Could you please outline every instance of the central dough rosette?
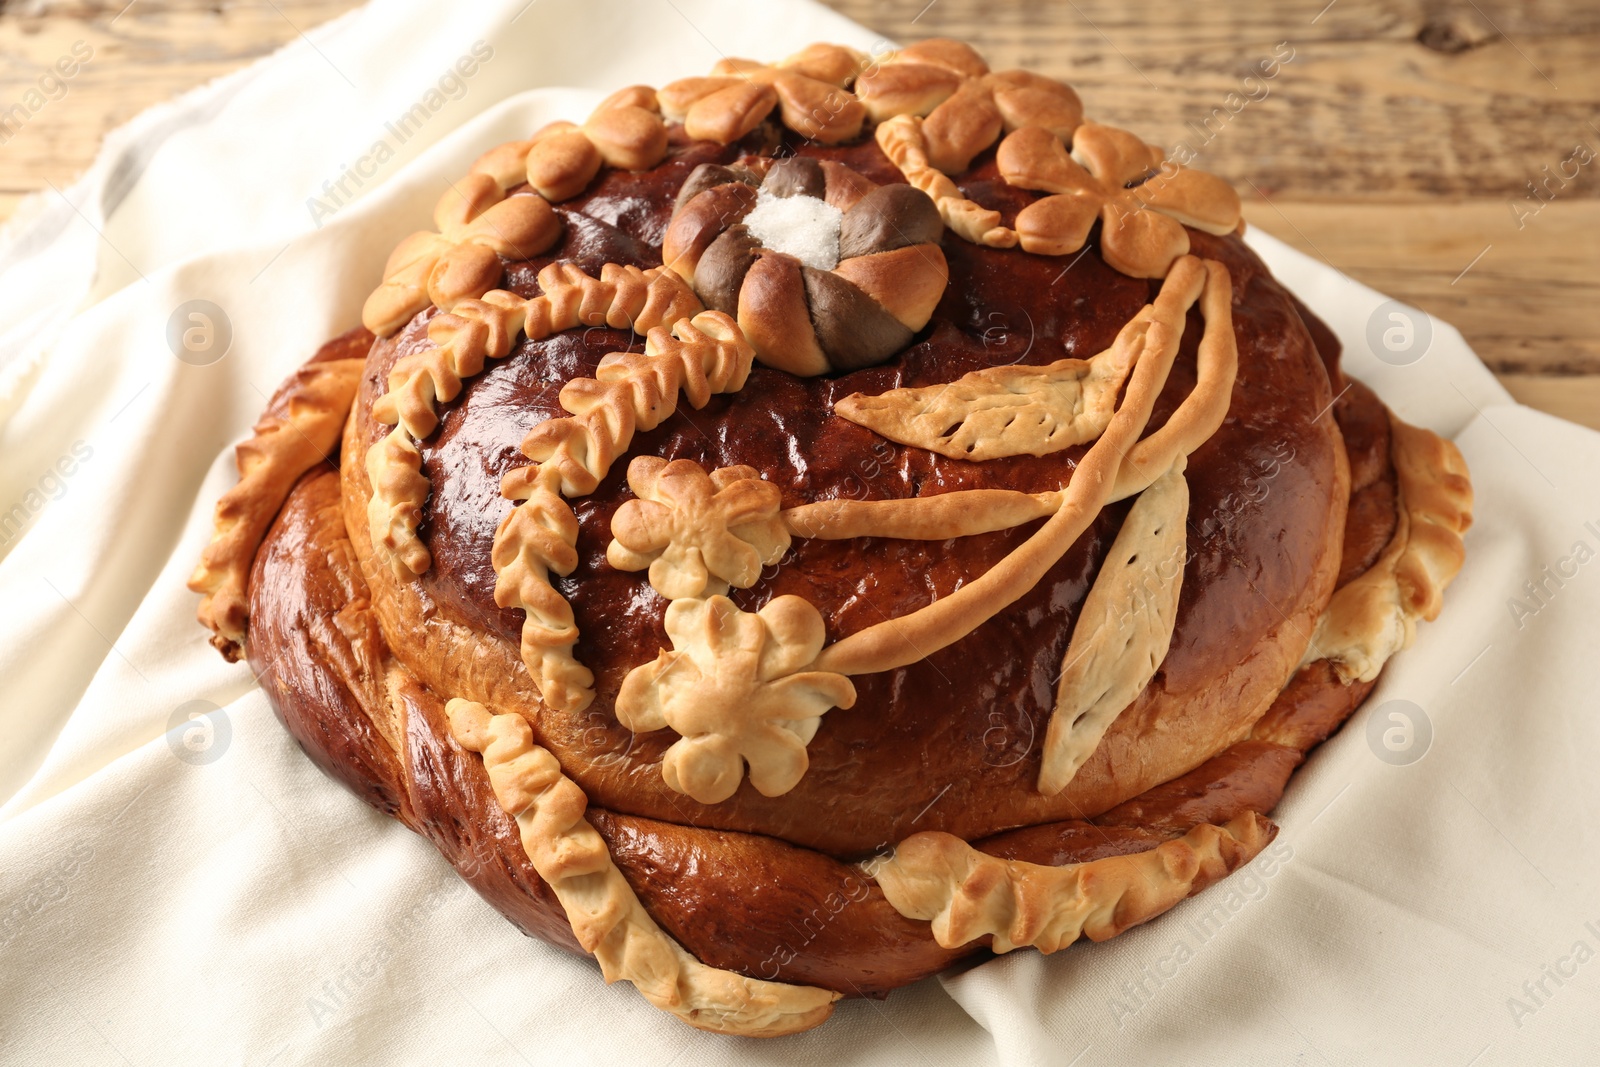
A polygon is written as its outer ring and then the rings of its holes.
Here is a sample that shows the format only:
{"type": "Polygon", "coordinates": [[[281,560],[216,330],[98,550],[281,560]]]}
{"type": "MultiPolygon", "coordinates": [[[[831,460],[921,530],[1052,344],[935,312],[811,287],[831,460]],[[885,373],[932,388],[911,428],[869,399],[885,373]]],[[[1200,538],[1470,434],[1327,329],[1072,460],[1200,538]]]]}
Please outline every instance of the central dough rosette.
{"type": "Polygon", "coordinates": [[[796,156],[780,160],[752,159],[747,164],[699,166],[683,185],[663,246],[663,262],[692,286],[707,308],[733,315],[763,363],[804,377],[879,364],[906,347],[927,323],[948,282],[948,268],[939,244],[944,222],[930,197],[907,184],[878,185],[838,162],[796,156]]]}

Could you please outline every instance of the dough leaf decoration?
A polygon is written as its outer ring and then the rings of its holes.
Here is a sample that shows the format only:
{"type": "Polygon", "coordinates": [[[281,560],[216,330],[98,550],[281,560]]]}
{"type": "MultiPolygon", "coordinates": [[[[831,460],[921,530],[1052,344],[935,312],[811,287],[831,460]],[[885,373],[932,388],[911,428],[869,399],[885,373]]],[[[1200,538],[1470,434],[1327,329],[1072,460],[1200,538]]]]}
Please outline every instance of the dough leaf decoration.
{"type": "Polygon", "coordinates": [[[1182,458],[1142,493],[1129,512],[1084,603],[1064,657],[1056,704],[1046,734],[1038,791],[1050,797],[1060,792],[1095,751],[1110,724],[1139,696],[1164,660],[1171,642],[1184,570],[1189,493],[1182,458]]]}
{"type": "Polygon", "coordinates": [[[955,459],[982,461],[1022,455],[1041,456],[1098,439],[1111,420],[1119,394],[1150,324],[1142,314],[1125,327],[1111,348],[1088,359],[1065,359],[1043,366],[1004,366],[972,372],[948,384],[896,389],[872,397],[854,393],[835,403],[835,413],[897,443],[921,448],[955,459]]]}

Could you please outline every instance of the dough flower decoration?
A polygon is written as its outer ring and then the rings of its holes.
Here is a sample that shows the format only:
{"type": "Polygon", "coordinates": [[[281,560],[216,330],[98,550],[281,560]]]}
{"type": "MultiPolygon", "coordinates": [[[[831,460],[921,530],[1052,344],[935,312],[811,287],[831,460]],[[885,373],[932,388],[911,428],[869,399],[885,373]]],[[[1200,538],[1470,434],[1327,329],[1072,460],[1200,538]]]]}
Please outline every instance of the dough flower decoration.
{"type": "Polygon", "coordinates": [[[776,106],[785,125],[804,137],[822,144],[837,144],[852,140],[858,135],[867,112],[861,102],[844,90],[867,62],[865,54],[845,46],[818,43],[773,65],[742,58],[723,58],[713,68],[710,76],[680,79],[663,87],[657,96],[664,116],[681,122],[690,138],[728,144],[743,137],[762,123],[776,106]]]}
{"type": "Polygon", "coordinates": [[[931,166],[947,174],[966,170],[974,157],[992,145],[1002,133],[1025,127],[1041,127],[1068,141],[1083,118],[1082,102],[1072,88],[1051,78],[1020,69],[992,72],[980,55],[964,42],[937,38],[918,42],[884,57],[858,77],[855,89],[869,116],[878,124],[900,116],[923,116],[922,129],[931,166]]]}
{"type": "Polygon", "coordinates": [[[755,613],[745,613],[724,596],[676,600],[666,609],[665,628],[674,646],[652,662],[633,669],[624,680],[614,707],[619,720],[635,733],[671,728],[682,735],[663,756],[662,774],[667,786],[703,804],[716,804],[734,795],[744,777],[747,763],[751,784],[766,797],[784,795],[800,781],[808,766],[807,745],[828,709],[852,707],[857,696],[851,680],[839,673],[807,670],[825,642],[825,623],[815,607],[797,596],[780,596],[755,613]]]}
{"type": "Polygon", "coordinates": [[[1010,185],[1048,193],[1018,213],[1014,225],[1023,250],[1046,255],[1072,254],[1082,248],[1096,219],[1103,221],[1100,247],[1104,260],[1116,270],[1137,278],[1163,278],[1173,263],[1191,249],[1185,226],[1220,235],[1235,231],[1240,223],[1241,207],[1237,193],[1221,178],[1165,160],[1163,152],[1124,130],[1087,121],[1071,136],[1071,153],[1058,133],[1032,125],[1012,132],[1002,141],[995,157],[1002,176],[1010,185]]]}
{"type": "Polygon", "coordinates": [[[948,175],[966,170],[975,156],[992,146],[1002,133],[1026,127],[1040,127],[1068,141],[1082,120],[1082,103],[1072,88],[1047,77],[1022,70],[993,71],[969,45],[948,39],[930,39],[884,56],[858,77],[854,89],[877,126],[875,136],[881,148],[912,185],[932,198],[948,228],[972,242],[1003,248],[1017,245],[1017,232],[1001,224],[1001,214],[966,198],[948,175]]]}
{"type": "Polygon", "coordinates": [[[420,231],[404,239],[392,252],[383,270],[383,282],[366,300],[361,317],[366,328],[382,338],[391,335],[431,303],[447,313],[462,301],[479,299],[502,282],[504,259],[525,261],[549,250],[561,237],[563,223],[550,204],[581,194],[604,164],[618,169],[643,170],[657,165],[667,152],[668,136],[653,89],[633,85],[606,98],[581,127],[569,122],[550,123],[527,140],[504,143],[485,153],[442,197],[433,213],[437,232],[420,231]],[[528,190],[510,193],[526,182],[528,190]]]}
{"type": "Polygon", "coordinates": [[[629,464],[628,482],[638,498],[624,503],[612,518],[613,539],[607,549],[608,563],[620,570],[636,571],[647,567],[651,584],[664,597],[673,600],[726,593],[730,587],[749,588],[759,578],[763,566],[777,561],[788,549],[792,537],[779,515],[782,500],[778,488],[749,466],[730,466],[708,472],[694,460],[668,460],[640,455],[629,464]]]}
{"type": "Polygon", "coordinates": [[[879,186],[836,162],[793,157],[766,164],[760,176],[748,168],[702,164],[686,180],[661,246],[664,264],[690,284],[706,306],[734,316],[764,364],[805,376],[876,365],[905,349],[929,320],[948,284],[948,266],[939,244],[945,228],[935,204],[926,195],[900,182],[879,186]]]}
{"type": "Polygon", "coordinates": [[[508,196],[498,182],[487,174],[475,170],[451,185],[438,201],[433,218],[439,232],[417,232],[404,239],[391,253],[383,271],[384,282],[364,302],[362,323],[378,337],[391,335],[431,303],[447,313],[464,300],[477,299],[497,287],[503,276],[502,256],[525,261],[554,246],[562,233],[562,224],[547,200],[533,192],[508,196]]]}

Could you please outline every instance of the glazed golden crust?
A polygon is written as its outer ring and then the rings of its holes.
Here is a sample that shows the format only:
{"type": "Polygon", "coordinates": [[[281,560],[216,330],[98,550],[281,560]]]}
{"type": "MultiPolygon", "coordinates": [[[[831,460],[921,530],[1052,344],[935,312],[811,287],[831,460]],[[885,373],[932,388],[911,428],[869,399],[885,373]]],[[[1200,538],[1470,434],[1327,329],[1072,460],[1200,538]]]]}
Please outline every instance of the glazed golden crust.
{"type": "MultiPolygon", "coordinates": [[[[366,799],[432,839],[480,892],[525,930],[576,949],[556,899],[534,870],[474,759],[450,739],[441,701],[393,666],[357,562],[359,553],[346,536],[336,474],[326,469],[305,477],[264,543],[251,584],[256,620],[250,648],[282,718],[319,764],[366,799]]],[[[851,994],[881,993],[941,969],[984,941],[947,949],[936,943],[927,924],[902,917],[860,868],[760,835],[698,829],[590,808],[589,818],[606,839],[615,862],[656,922],[702,962],[760,978],[817,986],[851,994]]],[[[1090,822],[1075,818],[1006,832],[974,843],[979,852],[1026,863],[1060,866],[1147,851],[1202,824],[1223,825],[1245,813],[1272,809],[1296,763],[1359,705],[1370,684],[1343,684],[1327,663],[1303,667],[1243,739],[1191,771],[1127,799],[1090,822]]],[[[1356,386],[1335,410],[1364,491],[1395,483],[1388,455],[1387,418],[1371,393],[1356,386]]]]}
{"type": "MultiPolygon", "coordinates": [[[[256,566],[253,654],[281,716],[312,758],[363,798],[433,840],[475,888],[523,929],[577,950],[563,912],[523,852],[515,823],[503,814],[477,761],[451,739],[441,702],[417,684],[402,682],[391,701],[382,677],[387,654],[343,528],[336,474],[323,470],[304,479],[270,533],[256,566]]],[[[852,995],[879,994],[942,969],[983,944],[940,948],[927,924],[902,917],[863,870],[818,853],[758,835],[699,829],[590,808],[587,817],[607,841],[614,861],[655,921],[703,963],[760,978],[824,987],[852,995]]],[[[1224,825],[1243,813],[1271,810],[1299,759],[1355,709],[1370,685],[1347,686],[1320,664],[1299,673],[1255,729],[1277,740],[1244,740],[1192,771],[1134,797],[1091,822],[1075,819],[1014,830],[974,843],[981,852],[1027,863],[1060,866],[1149,850],[1202,824],[1224,825]]]]}
{"type": "MultiPolygon", "coordinates": [[[[285,722],[316,760],[357,793],[432,839],[479,891],[524,929],[576,949],[560,908],[520,848],[516,827],[502,812],[474,759],[450,739],[441,701],[408,679],[389,690],[383,677],[386,650],[344,529],[335,474],[323,472],[305,478],[276,523],[256,564],[253,653],[285,722]]],[[[656,922],[702,962],[760,978],[828,988],[854,995],[880,993],[935,972],[983,943],[941,949],[925,924],[901,917],[865,872],[818,853],[757,835],[698,829],[590,808],[589,819],[607,840],[613,859],[656,922]]],[[[1271,810],[1302,753],[1342,723],[1370,686],[1347,687],[1320,664],[1302,671],[1255,727],[1274,739],[1241,741],[1194,770],[1132,798],[1089,823],[1078,819],[1035,825],[974,843],[981,852],[1029,863],[1059,866],[1146,851],[1203,823],[1222,825],[1246,812],[1271,810]]]]}
{"type": "MultiPolygon", "coordinates": [[[[991,768],[971,739],[987,731],[987,711],[972,709],[971,725],[955,731],[927,729],[915,761],[881,754],[872,793],[844,787],[844,769],[861,767],[854,738],[883,714],[850,717],[848,731],[832,725],[810,743],[810,771],[792,792],[771,799],[749,789],[718,805],[698,805],[668,788],[648,768],[658,763],[673,738],[649,734],[619,738],[608,714],[534,715],[537,741],[555,753],[597,805],[652,818],[764,833],[843,856],[858,855],[906,832],[917,812],[934,797],[916,768],[926,760],[951,768],[937,777],[956,783],[922,822],[972,840],[1002,828],[1098,813],[1173,776],[1184,773],[1241,738],[1292,672],[1336,577],[1347,493],[1342,450],[1334,420],[1326,418],[1305,429],[1295,466],[1320,472],[1308,485],[1296,479],[1300,518],[1311,537],[1302,560],[1311,566],[1305,583],[1283,591],[1260,631],[1228,635],[1244,648],[1238,659],[1197,672],[1187,668],[1155,684],[1114,722],[1103,743],[1069,788],[1054,798],[1039,797],[1023,762],[991,768]]],[[[518,662],[515,646],[475,628],[453,608],[414,583],[397,584],[380,576],[373,582],[373,603],[387,631],[402,634],[403,656],[430,689],[462,695],[496,708],[541,706],[518,662]],[[407,626],[403,619],[428,618],[425,627],[407,626]]],[[[343,468],[349,518],[363,515],[368,493],[364,469],[348,464],[343,468]]],[[[1306,417],[1327,405],[1332,395],[1316,367],[1306,417]]],[[[351,428],[356,453],[372,431],[361,401],[351,428]]],[[[1246,588],[1239,593],[1257,604],[1263,593],[1246,588]]],[[[352,528],[352,538],[360,545],[364,532],[352,528]]]]}
{"type": "MultiPolygon", "coordinates": [[[[275,526],[257,563],[255,655],[274,664],[273,702],[317,761],[368,799],[434,839],[480,890],[523,927],[570,945],[564,921],[519,848],[514,828],[499,812],[486,781],[448,737],[438,701],[420,687],[403,683],[391,704],[370,663],[382,663],[382,637],[367,608],[353,553],[344,541],[334,475],[325,472],[306,479],[275,526]]],[[[902,918],[858,869],[766,837],[703,830],[590,810],[618,865],[656,921],[702,961],[762,978],[816,985],[854,994],[881,992],[940,969],[982,941],[956,949],[940,949],[925,924],[902,918]]],[[[1370,685],[1344,686],[1324,663],[1303,669],[1253,729],[1258,740],[1241,741],[1202,766],[1109,810],[1092,824],[1077,819],[1014,831],[976,843],[978,850],[1004,858],[1056,866],[1145,851],[1204,822],[1221,826],[1244,812],[1270,810],[1304,750],[1327,736],[1354,709],[1370,685]]],[[[1365,405],[1345,405],[1340,417],[1369,486],[1393,481],[1384,450],[1374,449],[1370,398],[1365,405]]]]}

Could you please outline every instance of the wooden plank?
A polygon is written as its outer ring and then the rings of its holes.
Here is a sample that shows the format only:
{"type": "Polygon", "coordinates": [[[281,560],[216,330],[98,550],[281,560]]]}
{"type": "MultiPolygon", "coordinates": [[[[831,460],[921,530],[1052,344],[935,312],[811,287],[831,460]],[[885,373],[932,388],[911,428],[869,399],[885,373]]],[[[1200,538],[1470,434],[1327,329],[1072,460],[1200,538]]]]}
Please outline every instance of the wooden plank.
{"type": "MultiPolygon", "coordinates": [[[[1519,194],[1545,165],[1556,166],[1580,138],[1600,149],[1600,6],[1580,0],[1476,0],[1453,14],[1426,0],[1326,0],[1270,5],[1234,2],[1195,4],[1085,0],[1062,3],[995,3],[990,0],[829,0],[831,6],[902,42],[938,34],[962,37],[980,49],[994,67],[1022,66],[1058,77],[1077,87],[1092,118],[1129,127],[1156,144],[1199,147],[1209,119],[1215,134],[1204,146],[1201,165],[1243,186],[1252,180],[1269,196],[1354,199],[1519,194]],[[1282,41],[1294,54],[1276,77],[1247,85],[1245,79],[1282,41]],[[1229,114],[1229,93],[1259,97],[1229,114]]],[[[1600,181],[1590,181],[1585,196],[1600,196],[1600,181]]]]}
{"type": "Polygon", "coordinates": [[[1275,199],[1246,201],[1246,219],[1275,236],[1372,287],[1421,308],[1457,326],[1493,371],[1511,373],[1600,374],[1600,337],[1595,327],[1600,289],[1600,201],[1555,200],[1519,231],[1503,199],[1426,204],[1310,203],[1275,199]]]}
{"type": "Polygon", "coordinates": [[[1548,377],[1516,374],[1499,376],[1500,380],[1519,402],[1576,423],[1600,430],[1600,375],[1573,377],[1548,377]]]}
{"type": "MultiPolygon", "coordinates": [[[[1203,166],[1272,197],[1366,199],[1517,195],[1567,158],[1579,139],[1600,149],[1600,6],[1576,0],[1484,0],[1450,15],[1427,0],[1341,0],[1262,6],[1241,1],[1182,5],[1089,0],[1055,3],[979,0],[831,0],[832,6],[895,39],[950,33],[973,41],[996,66],[1029,66],[1077,85],[1094,117],[1134,128],[1152,142],[1196,148],[1203,166]],[[1295,55],[1272,80],[1245,80],[1283,42],[1295,55]]],[[[37,0],[20,14],[0,13],[0,109],[16,101],[75,40],[83,40],[96,54],[62,100],[52,101],[7,149],[0,167],[0,192],[67,180],[87,163],[102,133],[149,105],[273,50],[308,28],[353,6],[352,0],[295,0],[267,5],[239,0],[142,0],[113,21],[124,0],[37,0]]],[[[1586,178],[1574,195],[1600,197],[1600,180],[1586,178]]]]}
{"type": "MultiPolygon", "coordinates": [[[[953,35],[973,42],[996,68],[1025,65],[1076,85],[1092,117],[1132,128],[1154,143],[1195,148],[1199,165],[1236,182],[1253,223],[1371,285],[1453,322],[1518,396],[1591,425],[1600,424],[1600,348],[1592,312],[1600,303],[1600,158],[1554,179],[1578,144],[1600,148],[1600,6],[1589,0],[1479,0],[1449,8],[1433,0],[1303,0],[1274,6],[1235,0],[1190,5],[1148,0],[824,0],[895,41],[953,35]],[[1517,226],[1516,211],[1530,211],[1529,182],[1549,182],[1553,202],[1517,226]],[[1293,53],[1272,78],[1262,78],[1256,64],[1287,50],[1293,53]]],[[[273,51],[306,30],[357,5],[352,0],[137,0],[33,0],[0,4],[0,112],[23,100],[45,70],[81,40],[94,56],[0,146],[0,219],[29,191],[67,183],[88,164],[105,133],[149,106],[273,51]]]]}
{"type": "Polygon", "coordinates": [[[277,0],[272,4],[234,2],[173,4],[150,0],[97,3],[33,3],[15,14],[9,5],[0,12],[0,112],[12,114],[12,122],[0,128],[0,196],[13,200],[28,192],[70,182],[92,161],[104,135],[145,109],[275,51],[307,29],[356,5],[350,0],[277,0]],[[56,84],[39,82],[53,72],[57,61],[85,56],[74,75],[56,84]],[[19,105],[32,113],[19,123],[11,109],[19,105]]]}

